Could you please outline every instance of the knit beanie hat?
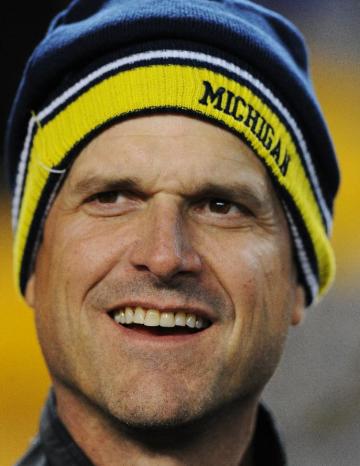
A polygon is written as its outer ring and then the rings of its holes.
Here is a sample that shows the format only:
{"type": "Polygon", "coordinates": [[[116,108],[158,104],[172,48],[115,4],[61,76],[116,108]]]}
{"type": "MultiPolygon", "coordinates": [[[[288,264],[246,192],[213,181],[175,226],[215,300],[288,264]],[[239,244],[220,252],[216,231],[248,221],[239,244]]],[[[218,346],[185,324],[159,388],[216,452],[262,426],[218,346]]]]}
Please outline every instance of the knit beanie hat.
{"type": "Polygon", "coordinates": [[[232,132],[244,141],[265,165],[282,202],[292,236],[300,280],[306,292],[307,305],[326,291],[334,276],[334,256],[328,237],[331,230],[334,198],[338,189],[339,175],[333,147],[309,78],[306,51],[302,37],[294,26],[280,15],[246,0],[75,0],[53,20],[45,37],[35,50],[28,62],[14,102],[7,129],[5,150],[13,193],[13,217],[15,274],[22,294],[32,271],[45,220],[60,185],[72,162],[86,144],[107,127],[131,116],[175,112],[209,121],[232,132]]]}

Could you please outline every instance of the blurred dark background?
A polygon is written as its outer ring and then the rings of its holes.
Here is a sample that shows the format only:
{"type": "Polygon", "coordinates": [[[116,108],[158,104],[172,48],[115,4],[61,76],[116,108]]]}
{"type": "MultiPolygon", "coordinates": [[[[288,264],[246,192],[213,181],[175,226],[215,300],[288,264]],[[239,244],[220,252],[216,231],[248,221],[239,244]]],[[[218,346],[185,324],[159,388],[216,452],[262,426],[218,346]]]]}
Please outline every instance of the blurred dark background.
{"type": "MultiPolygon", "coordinates": [[[[329,295],[315,309],[309,309],[305,323],[299,328],[291,329],[283,361],[265,393],[265,399],[275,412],[287,443],[291,466],[360,466],[360,288],[358,284],[360,268],[360,182],[359,134],[360,114],[360,0],[303,0],[298,2],[290,0],[264,0],[256,2],[283,13],[297,25],[307,38],[315,87],[332,134],[342,170],[342,185],[336,208],[333,242],[338,260],[337,281],[329,295]]],[[[38,416],[50,382],[37,344],[31,312],[17,295],[13,287],[11,257],[11,234],[9,216],[9,199],[4,188],[4,174],[1,168],[0,184],[0,303],[2,311],[2,324],[0,328],[0,466],[10,466],[26,448],[37,428],[38,416]]],[[[0,136],[2,148],[7,115],[27,57],[44,34],[52,16],[70,2],[64,0],[36,1],[29,2],[3,2],[0,13],[1,89],[0,136]]]]}
{"type": "Polygon", "coordinates": [[[45,1],[34,0],[36,1],[12,2],[14,1],[3,2],[0,13],[0,32],[1,36],[0,48],[2,60],[1,95],[1,113],[0,111],[1,143],[3,148],[4,131],[9,110],[25,64],[29,55],[45,33],[50,20],[57,12],[65,7],[70,2],[65,0],[57,0],[45,1]]]}

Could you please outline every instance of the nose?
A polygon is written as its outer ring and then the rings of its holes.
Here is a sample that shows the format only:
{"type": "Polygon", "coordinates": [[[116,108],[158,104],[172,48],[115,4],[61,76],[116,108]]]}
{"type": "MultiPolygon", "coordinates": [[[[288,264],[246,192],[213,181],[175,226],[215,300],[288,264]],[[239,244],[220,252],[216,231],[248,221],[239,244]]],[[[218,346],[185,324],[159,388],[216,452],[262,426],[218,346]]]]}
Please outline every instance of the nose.
{"type": "Polygon", "coordinates": [[[186,225],[179,208],[166,202],[162,202],[153,207],[145,216],[144,221],[141,226],[141,232],[138,231],[137,240],[131,253],[130,261],[137,270],[147,271],[151,273],[163,282],[167,282],[177,275],[187,273],[198,274],[202,266],[201,257],[191,244],[191,239],[186,225]]]}

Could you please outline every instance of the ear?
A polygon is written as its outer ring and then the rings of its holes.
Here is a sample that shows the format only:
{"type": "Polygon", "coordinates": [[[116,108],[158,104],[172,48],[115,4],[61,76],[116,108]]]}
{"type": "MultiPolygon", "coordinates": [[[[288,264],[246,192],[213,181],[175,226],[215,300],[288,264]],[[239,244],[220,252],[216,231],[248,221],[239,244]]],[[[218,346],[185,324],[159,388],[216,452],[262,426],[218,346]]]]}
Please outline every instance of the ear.
{"type": "Polygon", "coordinates": [[[33,272],[27,283],[25,291],[25,300],[30,307],[34,308],[35,300],[35,275],[33,272]]]}
{"type": "Polygon", "coordinates": [[[304,290],[302,286],[298,284],[295,291],[295,297],[294,304],[291,317],[291,325],[295,325],[294,326],[298,325],[304,321],[305,315],[305,294],[304,290]]]}

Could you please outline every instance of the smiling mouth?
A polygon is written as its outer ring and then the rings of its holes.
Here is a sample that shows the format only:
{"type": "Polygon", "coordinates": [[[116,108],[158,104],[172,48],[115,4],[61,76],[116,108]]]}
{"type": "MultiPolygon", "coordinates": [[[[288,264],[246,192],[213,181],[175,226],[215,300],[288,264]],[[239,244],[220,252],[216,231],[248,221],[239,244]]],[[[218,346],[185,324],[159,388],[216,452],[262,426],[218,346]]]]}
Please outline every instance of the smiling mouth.
{"type": "Polygon", "coordinates": [[[169,311],[160,311],[156,309],[146,309],[138,306],[136,307],[129,307],[112,311],[109,314],[116,323],[129,329],[135,330],[161,336],[162,335],[185,334],[196,333],[208,328],[211,324],[210,320],[204,318],[194,313],[188,313],[184,311],[173,312],[169,311]]]}

